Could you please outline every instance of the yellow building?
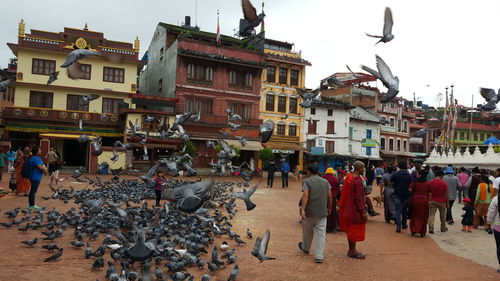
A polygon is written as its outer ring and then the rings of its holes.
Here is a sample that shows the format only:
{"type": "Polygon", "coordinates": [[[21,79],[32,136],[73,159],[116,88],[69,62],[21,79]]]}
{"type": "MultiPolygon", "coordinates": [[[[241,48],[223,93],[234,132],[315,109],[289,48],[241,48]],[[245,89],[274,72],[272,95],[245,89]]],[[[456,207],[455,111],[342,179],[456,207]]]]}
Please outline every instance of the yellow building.
{"type": "Polygon", "coordinates": [[[305,82],[306,66],[311,66],[309,62],[301,58],[301,54],[292,50],[293,44],[267,39],[266,38],[265,43],[264,55],[266,60],[266,67],[262,74],[262,80],[260,110],[260,118],[265,122],[272,122],[275,128],[274,133],[270,141],[263,145],[267,148],[272,148],[277,158],[279,154],[287,154],[291,168],[297,165],[301,171],[303,164],[303,149],[304,136],[302,129],[304,126],[304,112],[302,107],[300,106],[301,100],[297,92],[297,88],[305,89],[305,82]]]}
{"type": "MultiPolygon", "coordinates": [[[[128,108],[131,103],[131,96],[136,93],[137,73],[140,63],[138,58],[139,50],[139,39],[132,43],[114,41],[106,39],[103,33],[85,29],[65,28],[63,32],[51,32],[32,29],[30,34],[25,33],[25,22],[21,20],[18,31],[18,43],[7,43],[13,53],[17,56],[17,66],[16,81],[10,84],[15,89],[14,106],[6,107],[3,112],[7,137],[15,148],[31,145],[40,145],[44,154],[51,147],[55,147],[67,166],[83,166],[94,172],[97,161],[104,161],[103,156],[110,153],[105,153],[98,158],[90,154],[92,146],[88,143],[82,144],[76,140],[83,133],[91,136],[102,136],[104,146],[110,146],[117,140],[123,140],[123,121],[119,114],[121,108],[128,108]],[[67,74],[67,69],[59,67],[66,61],[67,54],[76,49],[85,49],[97,51],[100,56],[89,56],[80,60],[81,79],[70,79],[67,74]],[[98,99],[92,101],[86,106],[80,105],[81,97],[90,94],[100,95],[98,99]],[[50,74],[59,71],[58,79],[48,85],[50,74]],[[79,130],[78,125],[79,120],[83,120],[83,130],[79,130]]],[[[115,162],[112,166],[124,166],[115,162]]]]}

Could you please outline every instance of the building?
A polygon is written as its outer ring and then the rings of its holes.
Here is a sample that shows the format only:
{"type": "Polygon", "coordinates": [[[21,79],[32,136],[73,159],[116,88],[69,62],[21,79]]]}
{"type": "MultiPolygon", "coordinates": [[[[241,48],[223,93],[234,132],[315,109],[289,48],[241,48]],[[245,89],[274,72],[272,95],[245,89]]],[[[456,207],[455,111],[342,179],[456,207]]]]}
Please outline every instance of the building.
{"type": "Polygon", "coordinates": [[[381,124],[383,121],[376,115],[370,111],[358,106],[350,111],[349,136],[349,142],[348,149],[351,153],[354,159],[365,160],[366,163],[373,161],[379,161],[384,160],[380,157],[381,145],[381,124]]]}
{"type": "MultiPolygon", "coordinates": [[[[30,145],[40,145],[44,154],[48,151],[49,147],[56,147],[67,167],[85,166],[91,171],[95,171],[97,164],[105,161],[109,162],[110,150],[98,157],[91,155],[92,146],[88,143],[80,144],[76,139],[82,134],[86,134],[94,138],[98,136],[103,137],[103,146],[111,146],[117,140],[123,140],[123,123],[119,113],[120,107],[127,107],[131,102],[129,95],[135,93],[138,67],[139,39],[132,43],[107,40],[102,32],[91,31],[86,27],[82,29],[66,28],[61,32],[51,32],[32,29],[30,33],[25,33],[25,24],[22,20],[19,24],[17,43],[8,43],[9,47],[17,58],[16,81],[10,84],[14,89],[13,97],[15,105],[4,107],[5,130],[4,139],[9,139],[15,148],[30,145]],[[66,69],[58,67],[65,62],[68,53],[77,49],[87,49],[99,52],[100,56],[87,57],[79,61],[85,74],[84,79],[72,79],[68,78],[66,69]],[[101,96],[85,107],[80,104],[81,96],[95,94],[101,96]],[[50,74],[56,71],[60,72],[57,80],[51,84],[47,83],[50,74]],[[79,130],[78,125],[79,120],[83,120],[83,130],[79,130]]],[[[124,167],[124,157],[118,163],[114,163],[115,167],[124,167]]]]}
{"type": "Polygon", "coordinates": [[[455,129],[455,145],[459,147],[475,145],[482,145],[484,141],[493,136],[498,136],[500,129],[498,128],[487,125],[475,123],[457,122],[455,129]]]}
{"type": "Polygon", "coordinates": [[[300,52],[293,52],[293,44],[269,39],[265,39],[265,44],[264,55],[266,67],[262,74],[261,80],[262,84],[260,103],[260,118],[265,122],[270,122],[274,124],[275,129],[274,133],[269,142],[263,145],[267,148],[271,148],[278,158],[280,154],[287,154],[291,168],[297,165],[301,170],[303,166],[303,146],[305,133],[303,133],[304,123],[304,109],[299,105],[301,101],[296,88],[304,89],[305,85],[306,66],[312,66],[309,62],[302,58],[300,52]]]}
{"type": "Polygon", "coordinates": [[[147,52],[147,64],[140,74],[140,93],[145,96],[154,96],[163,98],[171,101],[166,111],[173,113],[190,112],[199,113],[201,117],[199,122],[187,122],[184,126],[197,150],[195,165],[202,168],[207,167],[210,161],[216,161],[216,152],[211,148],[207,148],[206,141],[211,140],[216,141],[220,138],[225,138],[229,144],[240,148],[240,162],[257,159],[257,153],[262,147],[259,141],[259,125],[260,79],[262,70],[265,65],[262,51],[251,41],[221,35],[221,44],[216,43],[216,34],[202,31],[195,27],[190,26],[190,21],[188,16],[185,25],[181,26],[159,23],[156,28],[147,52]],[[235,131],[229,131],[227,124],[227,116],[225,112],[228,108],[241,115],[243,119],[242,126],[235,131]],[[242,147],[236,139],[237,136],[244,136],[248,141],[248,145],[242,147]]]}

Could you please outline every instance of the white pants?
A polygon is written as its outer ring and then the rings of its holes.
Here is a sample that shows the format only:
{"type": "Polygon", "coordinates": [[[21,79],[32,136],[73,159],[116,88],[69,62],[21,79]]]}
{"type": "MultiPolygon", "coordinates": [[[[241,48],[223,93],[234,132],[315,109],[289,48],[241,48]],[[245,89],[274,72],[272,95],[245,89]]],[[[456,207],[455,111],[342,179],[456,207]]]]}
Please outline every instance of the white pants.
{"type": "Polygon", "coordinates": [[[57,180],[59,177],[59,170],[55,170],[57,171],[53,171],[51,176],[57,180]]]}
{"type": "Polygon", "coordinates": [[[327,221],[327,217],[319,219],[315,218],[307,218],[302,221],[303,231],[303,250],[308,251],[310,250],[312,242],[314,235],[316,236],[316,248],[315,252],[316,258],[321,260],[323,259],[323,255],[325,244],[325,237],[327,221]]]}

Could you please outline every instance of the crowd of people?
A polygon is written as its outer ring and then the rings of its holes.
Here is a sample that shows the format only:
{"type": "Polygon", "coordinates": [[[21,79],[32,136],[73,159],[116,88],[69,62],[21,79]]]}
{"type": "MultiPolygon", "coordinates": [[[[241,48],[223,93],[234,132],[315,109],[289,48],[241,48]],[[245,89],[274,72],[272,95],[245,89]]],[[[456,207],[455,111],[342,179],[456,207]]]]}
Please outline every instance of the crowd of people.
{"type": "Polygon", "coordinates": [[[302,196],[299,204],[301,221],[303,228],[303,238],[298,248],[305,253],[309,253],[313,236],[316,235],[316,262],[321,263],[323,259],[323,252],[326,232],[342,231],[346,233],[349,247],[347,255],[352,258],[363,259],[366,256],[356,250],[356,242],[364,241],[367,217],[380,215],[373,209],[372,198],[384,203],[384,218],[387,223],[394,223],[396,232],[400,233],[409,228],[411,235],[425,237],[427,233],[434,234],[435,215],[439,210],[440,232],[448,232],[448,227],[456,223],[452,209],[455,204],[461,204],[462,214],[461,220],[462,230],[465,234],[481,227],[495,237],[498,261],[500,266],[500,208],[497,195],[500,183],[500,168],[493,171],[480,170],[477,166],[470,171],[464,168],[457,169],[450,165],[443,168],[416,164],[409,169],[406,162],[400,162],[396,167],[390,166],[365,167],[363,162],[358,161],[353,164],[337,168],[337,172],[329,166],[325,171],[323,177],[318,176],[318,167],[314,163],[307,167],[307,178],[303,181],[302,196]],[[373,197],[373,185],[379,186],[379,195],[373,197]]]}

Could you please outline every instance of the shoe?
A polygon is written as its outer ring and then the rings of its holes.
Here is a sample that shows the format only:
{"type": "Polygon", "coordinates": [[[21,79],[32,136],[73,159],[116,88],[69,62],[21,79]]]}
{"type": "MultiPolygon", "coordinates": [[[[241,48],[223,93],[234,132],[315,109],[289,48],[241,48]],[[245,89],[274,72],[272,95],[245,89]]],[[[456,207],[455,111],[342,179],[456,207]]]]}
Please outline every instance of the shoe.
{"type": "Polygon", "coordinates": [[[402,225],[402,229],[407,229],[409,227],[406,225],[402,225]]]}
{"type": "Polygon", "coordinates": [[[500,273],[500,268],[496,270],[498,271],[496,272],[500,273]]]}
{"type": "MultiPolygon", "coordinates": [[[[487,233],[491,235],[492,233],[493,235],[493,230],[491,229],[486,230],[487,233]]],[[[470,232],[471,232],[471,231],[470,230],[470,232]]]]}
{"type": "Polygon", "coordinates": [[[446,229],[441,230],[441,232],[447,232],[448,230],[448,228],[444,228],[446,229]]]}
{"type": "Polygon", "coordinates": [[[466,230],[467,229],[462,229],[462,232],[465,232],[466,230]]]}
{"type": "Polygon", "coordinates": [[[336,231],[332,229],[328,229],[327,228],[326,233],[332,233],[336,231]]]}
{"type": "Polygon", "coordinates": [[[36,210],[41,210],[42,208],[36,205],[32,205],[34,206],[30,206],[29,209],[36,210]]]}
{"type": "Polygon", "coordinates": [[[412,231],[411,236],[415,236],[416,234],[417,233],[413,232],[412,231]]]}
{"type": "Polygon", "coordinates": [[[399,233],[401,232],[401,227],[399,226],[397,226],[396,232],[399,233]]]}
{"type": "Polygon", "coordinates": [[[323,260],[321,259],[315,259],[315,261],[316,263],[321,264],[323,260]]]}
{"type": "Polygon", "coordinates": [[[429,234],[434,234],[434,231],[433,230],[429,230],[429,234]]]}
{"type": "Polygon", "coordinates": [[[309,251],[303,250],[302,246],[303,248],[303,242],[299,242],[298,245],[299,249],[306,254],[309,254],[309,251]]]}

